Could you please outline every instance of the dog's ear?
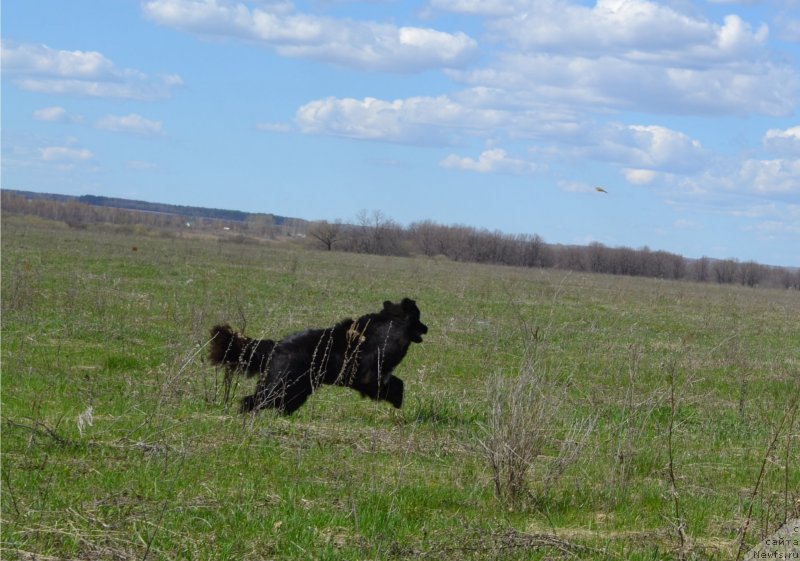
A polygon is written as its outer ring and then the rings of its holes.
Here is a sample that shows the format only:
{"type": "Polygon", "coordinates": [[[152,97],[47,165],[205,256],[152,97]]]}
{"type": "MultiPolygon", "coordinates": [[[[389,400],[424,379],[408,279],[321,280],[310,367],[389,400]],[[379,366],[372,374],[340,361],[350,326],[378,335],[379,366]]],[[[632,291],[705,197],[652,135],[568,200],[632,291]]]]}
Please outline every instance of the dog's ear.
{"type": "Polygon", "coordinates": [[[403,311],[409,314],[418,313],[419,311],[414,300],[408,298],[404,298],[401,302],[401,307],[403,311]]]}
{"type": "Polygon", "coordinates": [[[403,309],[400,305],[387,300],[383,305],[383,313],[387,315],[392,316],[402,317],[404,313],[403,309]]]}

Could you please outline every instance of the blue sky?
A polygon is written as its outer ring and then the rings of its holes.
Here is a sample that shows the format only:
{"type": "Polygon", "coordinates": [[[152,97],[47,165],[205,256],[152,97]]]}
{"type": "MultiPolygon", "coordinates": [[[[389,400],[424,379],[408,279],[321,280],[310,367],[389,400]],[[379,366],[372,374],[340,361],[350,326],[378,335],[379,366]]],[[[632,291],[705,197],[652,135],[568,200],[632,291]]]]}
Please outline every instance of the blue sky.
{"type": "Polygon", "coordinates": [[[301,2],[262,0],[5,0],[2,5],[2,188],[81,195],[92,194],[268,213],[311,219],[352,220],[360,210],[378,210],[404,225],[423,219],[540,236],[550,243],[588,243],[670,250],[691,257],[710,256],[800,267],[800,0],[674,0],[429,0],[420,2],[325,0],[301,2]]]}

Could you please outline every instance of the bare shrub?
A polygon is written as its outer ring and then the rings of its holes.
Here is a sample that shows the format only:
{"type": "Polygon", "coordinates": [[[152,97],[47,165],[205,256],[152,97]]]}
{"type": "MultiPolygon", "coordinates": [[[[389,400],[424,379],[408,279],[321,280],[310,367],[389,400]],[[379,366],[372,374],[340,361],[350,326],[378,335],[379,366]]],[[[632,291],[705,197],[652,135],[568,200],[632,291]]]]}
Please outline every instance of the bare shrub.
{"type": "Polygon", "coordinates": [[[529,481],[535,471],[542,488],[545,492],[556,484],[568,467],[577,462],[595,425],[596,419],[575,421],[566,431],[565,437],[559,443],[558,434],[563,423],[561,396],[565,395],[557,381],[547,380],[534,361],[525,360],[516,376],[509,377],[499,373],[492,377],[489,384],[489,398],[490,408],[484,438],[479,442],[492,471],[496,494],[499,499],[512,505],[521,503],[531,495],[529,481]],[[554,456],[546,456],[544,452],[551,449],[557,450],[554,456]]]}

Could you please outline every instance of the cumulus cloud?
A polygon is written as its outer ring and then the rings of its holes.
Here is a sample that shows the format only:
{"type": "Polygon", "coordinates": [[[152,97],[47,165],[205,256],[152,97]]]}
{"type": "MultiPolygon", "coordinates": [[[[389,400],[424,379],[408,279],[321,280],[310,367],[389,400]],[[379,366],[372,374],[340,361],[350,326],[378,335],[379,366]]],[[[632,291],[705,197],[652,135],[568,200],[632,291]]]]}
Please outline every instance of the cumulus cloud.
{"type": "Polygon", "coordinates": [[[123,116],[108,115],[99,120],[96,124],[97,128],[120,133],[133,134],[147,136],[159,135],[163,133],[163,127],[162,122],[147,119],[137,114],[131,114],[123,116]]]}
{"type": "Polygon", "coordinates": [[[767,212],[786,207],[788,201],[796,200],[800,192],[800,158],[752,159],[741,161],[731,158],[726,160],[720,159],[720,166],[695,174],[683,176],[664,174],[657,174],[656,181],[663,192],[669,194],[669,202],[678,205],[699,206],[705,210],[712,209],[732,216],[756,218],[761,217],[767,212]]]}
{"type": "Polygon", "coordinates": [[[182,85],[181,77],[173,74],[153,77],[137,70],[117,68],[107,57],[96,51],[71,51],[54,49],[45,45],[13,42],[5,40],[0,44],[3,70],[19,88],[37,93],[146,100],[169,98],[172,88],[182,85]]]}
{"type": "Polygon", "coordinates": [[[110,60],[100,53],[92,51],[78,51],[54,50],[45,45],[23,44],[17,44],[3,40],[2,45],[2,59],[4,70],[8,72],[61,78],[80,79],[109,79],[115,75],[116,70],[110,60]]]}
{"type": "Polygon", "coordinates": [[[696,173],[707,167],[710,154],[698,141],[681,132],[664,127],[652,125],[626,125],[610,123],[589,128],[584,136],[585,145],[574,149],[563,148],[565,154],[572,154],[572,158],[591,158],[598,161],[620,164],[623,168],[623,174],[629,182],[636,184],[650,183],[655,177],[657,172],[680,174],[696,173]]]}
{"type": "Polygon", "coordinates": [[[800,159],[785,159],[763,160],[751,159],[744,162],[741,169],[741,181],[746,185],[752,185],[751,189],[761,194],[800,194],[800,159]]]}
{"type": "MultiPolygon", "coordinates": [[[[580,123],[571,115],[537,110],[514,111],[490,108],[481,94],[471,95],[464,93],[453,96],[415,97],[394,100],[340,98],[328,98],[309,102],[298,109],[295,116],[297,130],[306,134],[321,134],[367,140],[424,145],[453,145],[466,135],[489,139],[500,131],[510,140],[532,139],[540,143],[538,149],[542,153],[557,158],[586,158],[619,164],[627,168],[626,178],[633,183],[642,184],[651,182],[656,172],[691,173],[705,168],[710,155],[700,142],[681,132],[660,126],[646,125],[599,124],[591,121],[580,123]]],[[[487,161],[466,158],[461,167],[498,170],[499,166],[489,167],[487,161]]],[[[284,130],[269,124],[257,125],[262,130],[284,130]]],[[[452,157],[446,161],[454,167],[458,161],[452,157]]]]}
{"type": "Polygon", "coordinates": [[[632,125],[627,127],[627,132],[631,135],[633,155],[632,160],[639,163],[639,167],[654,170],[668,170],[673,172],[682,170],[691,171],[697,170],[704,165],[707,155],[700,142],[681,132],[658,126],[632,125]]]}
{"type": "MultiPolygon", "coordinates": [[[[775,116],[788,116],[800,100],[800,70],[788,61],[776,57],[766,48],[770,29],[764,24],[752,25],[736,15],[728,15],[718,22],[683,13],[668,5],[647,0],[597,0],[593,7],[567,0],[531,1],[517,8],[513,15],[499,14],[486,20],[490,39],[500,47],[499,54],[480,68],[449,72],[455,79],[474,87],[491,87],[503,93],[503,100],[523,107],[532,103],[571,104],[590,110],[612,109],[673,114],[742,114],[757,113],[775,116]]],[[[442,8],[463,6],[463,1],[436,2],[442,8]]]]}
{"type": "Polygon", "coordinates": [[[40,155],[42,160],[50,162],[65,162],[67,163],[92,160],[94,156],[90,150],[82,148],[75,148],[68,146],[53,146],[40,149],[40,155]]]}
{"type": "Polygon", "coordinates": [[[489,173],[525,174],[534,173],[540,169],[537,164],[525,160],[509,157],[505,150],[497,148],[487,150],[480,154],[477,160],[467,157],[462,157],[452,154],[443,159],[440,163],[443,168],[489,173]]]}
{"type": "Polygon", "coordinates": [[[287,3],[266,3],[251,7],[242,2],[219,0],[151,0],[143,4],[144,14],[159,24],[205,36],[227,37],[253,41],[275,48],[280,55],[315,59],[361,70],[399,72],[416,72],[432,68],[460,66],[472,58],[477,45],[474,40],[462,32],[451,33],[425,28],[346,19],[342,20],[294,12],[287,3]]]}
{"type": "Polygon", "coordinates": [[[449,72],[454,79],[472,87],[491,87],[503,102],[519,107],[544,104],[569,105],[587,111],[610,110],[629,110],[667,114],[709,114],[714,115],[758,113],[775,116],[788,116],[800,100],[800,72],[792,66],[763,60],[692,67],[638,61],[603,54],[595,56],[510,51],[501,55],[488,66],[474,70],[449,72]]]}
{"type": "Polygon", "coordinates": [[[296,123],[303,133],[327,134],[352,138],[404,143],[431,144],[449,144],[455,133],[468,134],[474,131],[485,131],[509,122],[510,115],[503,111],[470,107],[445,96],[432,97],[415,97],[390,101],[373,98],[356,99],[348,98],[328,98],[311,102],[301,107],[296,114],[296,123]]]}
{"type": "Polygon", "coordinates": [[[406,117],[407,109],[404,100],[387,101],[371,98],[360,100],[349,98],[342,99],[329,98],[311,102],[300,107],[296,114],[296,121],[301,130],[306,133],[327,134],[352,138],[398,142],[421,142],[425,137],[424,126],[406,117]]]}
{"type": "Polygon", "coordinates": [[[605,56],[617,56],[632,60],[693,66],[718,60],[739,61],[743,57],[751,57],[764,46],[768,36],[768,27],[763,24],[755,28],[735,15],[727,15],[721,24],[684,14],[667,5],[648,0],[597,0],[593,7],[564,0],[530,1],[521,12],[491,22],[490,27],[496,35],[524,50],[530,50],[593,56],[600,51],[605,56]]]}
{"type": "Polygon", "coordinates": [[[779,154],[800,156],[800,126],[795,126],[785,130],[777,129],[772,129],[768,130],[764,137],[764,145],[766,149],[779,154]]]}
{"type": "Polygon", "coordinates": [[[35,120],[53,122],[69,122],[70,118],[63,107],[54,106],[36,110],[33,115],[35,120]]]}
{"type": "Polygon", "coordinates": [[[706,26],[665,6],[643,0],[598,0],[593,7],[561,0],[528,3],[524,11],[511,17],[500,18],[491,24],[492,31],[524,49],[547,50],[553,52],[581,53],[601,49],[605,53],[666,52],[681,45],[696,44],[702,41],[709,31],[706,26]]]}

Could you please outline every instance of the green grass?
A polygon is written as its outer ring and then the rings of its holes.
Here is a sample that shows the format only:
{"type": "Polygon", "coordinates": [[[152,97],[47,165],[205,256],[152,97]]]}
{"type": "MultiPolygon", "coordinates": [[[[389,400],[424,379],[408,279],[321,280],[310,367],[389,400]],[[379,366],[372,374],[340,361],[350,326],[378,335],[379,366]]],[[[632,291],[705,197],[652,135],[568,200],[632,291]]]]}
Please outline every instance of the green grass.
{"type": "MultiPolygon", "coordinates": [[[[540,537],[552,533],[581,558],[674,559],[679,544],[668,472],[669,371],[676,372],[674,462],[680,510],[690,539],[689,558],[733,558],[768,443],[800,388],[800,293],[484,266],[418,258],[394,258],[310,251],[288,243],[238,243],[107,227],[80,230],[37,219],[3,216],[2,233],[2,559],[394,559],[398,558],[545,559],[567,554],[540,537]],[[275,337],[379,309],[383,299],[416,298],[430,331],[423,344],[414,346],[396,372],[407,384],[406,404],[398,411],[344,389],[325,387],[290,419],[266,411],[255,417],[237,415],[235,403],[223,403],[222,374],[204,361],[208,328],[224,320],[254,336],[275,337]],[[516,375],[527,358],[548,382],[546,397],[558,403],[549,445],[528,472],[529,494],[512,504],[496,498],[492,474],[480,443],[486,437],[491,377],[516,375]],[[570,424],[593,417],[597,422],[582,454],[555,484],[545,488],[542,478],[570,424]],[[91,406],[93,423],[79,430],[77,418],[91,406]]],[[[754,502],[747,544],[774,530],[784,516],[800,517],[800,476],[796,418],[793,431],[782,429],[754,502]]],[[[235,397],[249,393],[254,381],[239,379],[235,397]]]]}

